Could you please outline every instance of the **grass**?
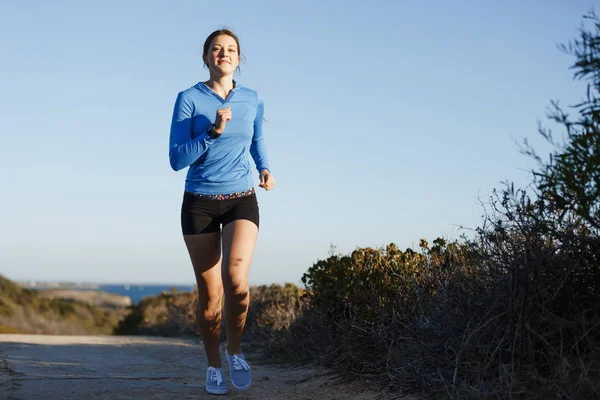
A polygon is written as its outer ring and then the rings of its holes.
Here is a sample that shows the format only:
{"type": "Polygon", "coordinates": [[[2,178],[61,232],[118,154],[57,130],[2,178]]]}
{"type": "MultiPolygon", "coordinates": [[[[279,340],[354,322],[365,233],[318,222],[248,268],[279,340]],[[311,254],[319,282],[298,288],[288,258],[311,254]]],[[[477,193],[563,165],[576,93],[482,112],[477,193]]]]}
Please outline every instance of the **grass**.
{"type": "Polygon", "coordinates": [[[93,306],[85,302],[47,298],[39,292],[21,287],[0,275],[0,333],[51,334],[78,335],[112,334],[114,329],[119,323],[130,311],[125,308],[109,308],[93,306]]]}

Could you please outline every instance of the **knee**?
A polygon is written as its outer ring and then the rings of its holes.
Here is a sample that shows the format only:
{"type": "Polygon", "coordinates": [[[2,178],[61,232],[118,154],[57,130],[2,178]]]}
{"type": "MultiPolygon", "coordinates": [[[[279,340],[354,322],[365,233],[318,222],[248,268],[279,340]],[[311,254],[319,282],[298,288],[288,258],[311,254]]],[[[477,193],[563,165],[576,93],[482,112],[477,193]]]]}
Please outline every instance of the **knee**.
{"type": "Polygon", "coordinates": [[[245,282],[237,281],[233,281],[229,286],[227,291],[225,293],[226,300],[235,303],[247,303],[249,296],[249,291],[248,284],[245,282]]]}
{"type": "Polygon", "coordinates": [[[234,273],[228,273],[224,278],[225,295],[229,295],[233,293],[237,294],[246,293],[248,292],[248,283],[247,278],[234,273]]]}
{"type": "Polygon", "coordinates": [[[247,259],[241,258],[239,257],[230,258],[224,261],[224,265],[223,284],[230,286],[238,286],[242,285],[244,280],[247,280],[248,266],[249,263],[247,259]]]}
{"type": "Polygon", "coordinates": [[[222,303],[223,295],[223,288],[222,287],[218,288],[214,288],[213,290],[208,290],[205,288],[202,290],[198,290],[198,300],[197,305],[198,309],[208,313],[215,314],[220,312],[222,303]]]}
{"type": "Polygon", "coordinates": [[[247,271],[246,267],[248,260],[239,257],[227,260],[226,265],[227,267],[223,276],[223,283],[225,291],[225,295],[226,299],[234,298],[236,302],[242,302],[249,294],[247,271]]]}
{"type": "Polygon", "coordinates": [[[234,270],[232,271],[238,270],[243,267],[247,264],[247,260],[243,258],[239,257],[232,257],[234,258],[229,258],[226,262],[228,272],[234,270]]]}

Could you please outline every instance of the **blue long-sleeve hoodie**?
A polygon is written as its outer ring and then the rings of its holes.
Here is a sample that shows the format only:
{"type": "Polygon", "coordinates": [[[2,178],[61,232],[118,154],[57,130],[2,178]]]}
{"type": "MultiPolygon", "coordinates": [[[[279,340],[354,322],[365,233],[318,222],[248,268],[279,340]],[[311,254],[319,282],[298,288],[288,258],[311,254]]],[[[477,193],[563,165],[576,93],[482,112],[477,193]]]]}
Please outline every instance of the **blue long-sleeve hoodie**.
{"type": "Polygon", "coordinates": [[[262,127],[264,104],[257,92],[236,83],[225,100],[221,97],[201,82],[179,93],[176,100],[171,125],[169,147],[170,166],[177,171],[189,166],[184,190],[194,193],[209,194],[229,194],[247,190],[255,186],[249,156],[251,155],[259,172],[263,169],[269,170],[262,127]],[[227,122],[225,130],[219,138],[213,140],[206,132],[208,125],[214,123],[217,109],[231,106],[232,119],[227,122]]]}

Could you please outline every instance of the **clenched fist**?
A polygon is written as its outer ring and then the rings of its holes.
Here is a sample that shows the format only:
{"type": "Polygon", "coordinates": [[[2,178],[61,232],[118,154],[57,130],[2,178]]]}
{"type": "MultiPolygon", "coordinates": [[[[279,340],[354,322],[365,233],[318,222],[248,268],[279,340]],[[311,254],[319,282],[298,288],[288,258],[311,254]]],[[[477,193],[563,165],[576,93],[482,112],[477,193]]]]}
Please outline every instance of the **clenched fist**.
{"type": "Polygon", "coordinates": [[[229,105],[228,107],[220,109],[217,110],[214,126],[215,131],[220,134],[222,134],[225,129],[226,123],[231,120],[232,116],[231,108],[229,105]]]}
{"type": "Polygon", "coordinates": [[[268,191],[269,190],[273,189],[273,188],[275,184],[275,180],[268,170],[264,169],[260,171],[260,180],[259,187],[261,187],[268,191]]]}

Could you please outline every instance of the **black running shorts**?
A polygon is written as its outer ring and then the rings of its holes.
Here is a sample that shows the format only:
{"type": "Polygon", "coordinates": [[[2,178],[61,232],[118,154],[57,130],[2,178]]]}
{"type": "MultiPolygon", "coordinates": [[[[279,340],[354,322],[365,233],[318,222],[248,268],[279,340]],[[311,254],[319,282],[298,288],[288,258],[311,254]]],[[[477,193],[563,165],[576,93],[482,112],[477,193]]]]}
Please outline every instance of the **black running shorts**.
{"type": "Polygon", "coordinates": [[[221,227],[235,220],[244,219],[249,220],[259,226],[259,209],[256,194],[252,190],[252,194],[234,198],[224,199],[216,199],[208,198],[185,191],[181,211],[181,221],[182,231],[184,235],[189,235],[216,232],[220,232],[221,227]]]}

